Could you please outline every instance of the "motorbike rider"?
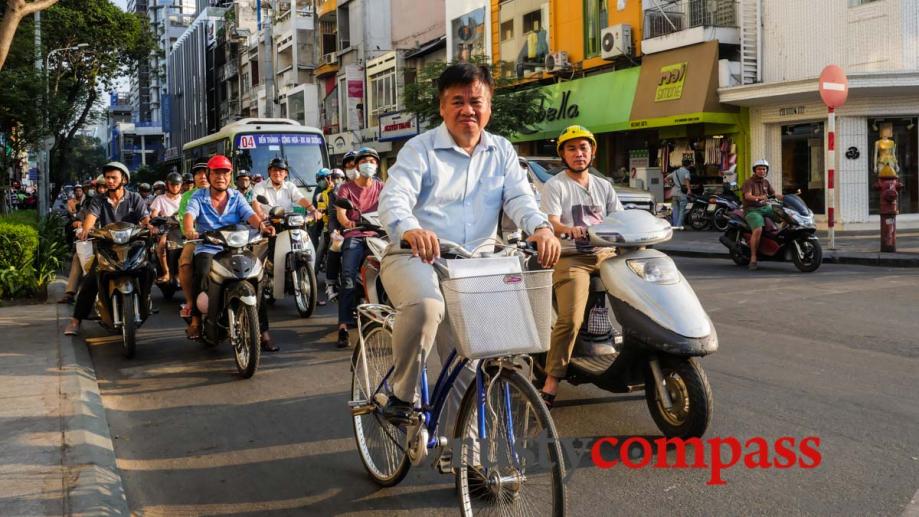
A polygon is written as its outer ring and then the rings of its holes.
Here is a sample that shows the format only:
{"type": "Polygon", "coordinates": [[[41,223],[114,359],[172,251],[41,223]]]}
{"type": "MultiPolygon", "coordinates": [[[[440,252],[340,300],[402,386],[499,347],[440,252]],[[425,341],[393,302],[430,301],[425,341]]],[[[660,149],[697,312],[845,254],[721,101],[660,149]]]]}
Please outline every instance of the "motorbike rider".
{"type": "MultiPolygon", "coordinates": [[[[287,180],[289,169],[287,160],[283,158],[275,158],[270,162],[268,169],[269,181],[257,184],[253,189],[253,199],[263,195],[269,202],[269,207],[280,206],[286,211],[292,211],[294,203],[300,205],[309,213],[313,215],[314,219],[318,219],[319,215],[312,203],[304,196],[295,184],[287,180]]],[[[253,204],[259,202],[254,200],[253,204]]]]}
{"type": "MultiPolygon", "coordinates": [[[[103,166],[103,175],[107,190],[106,195],[95,197],[88,208],[83,222],[80,240],[87,240],[90,230],[99,222],[100,226],[122,221],[147,226],[149,219],[149,213],[146,205],[140,195],[126,190],[125,186],[130,182],[130,174],[128,168],[120,162],[114,161],[103,166]]],[[[95,272],[95,263],[84,279],[76,300],[72,318],[65,330],[65,335],[78,335],[81,322],[89,316],[98,291],[97,279],[95,272]]],[[[153,270],[148,268],[147,272],[150,278],[141,280],[141,286],[149,286],[152,282],[153,270]]],[[[143,293],[143,299],[150,295],[143,293]]]]}
{"type": "Polygon", "coordinates": [[[329,188],[331,184],[331,170],[327,168],[321,168],[316,174],[317,187],[313,193],[312,204],[316,207],[317,213],[322,214],[309,226],[309,234],[315,248],[319,249],[319,242],[326,225],[328,204],[327,205],[328,198],[323,196],[329,188]]]}
{"type": "MultiPolygon", "coordinates": [[[[439,238],[449,239],[471,249],[496,235],[500,210],[504,210],[518,226],[531,235],[528,240],[537,244],[539,261],[543,267],[552,267],[559,258],[560,245],[546,217],[538,208],[533,191],[510,143],[505,138],[483,131],[490,118],[494,84],[489,68],[466,63],[448,66],[438,78],[439,109],[444,123],[409,140],[400,151],[381,194],[379,212],[395,248],[401,240],[410,243],[412,254],[388,253],[383,260],[381,273],[384,287],[397,311],[392,335],[394,367],[390,378],[393,392],[382,412],[390,422],[403,423],[410,419],[420,375],[419,350],[429,351],[433,344],[446,307],[432,262],[439,256],[439,238]]],[[[448,410],[455,411],[459,404],[456,396],[451,396],[448,410]]],[[[464,375],[459,384],[468,383],[470,375],[464,375]]],[[[440,357],[446,359],[449,354],[441,350],[440,357]]]]}
{"type": "MultiPolygon", "coordinates": [[[[180,310],[180,316],[184,318],[191,316],[193,301],[193,264],[195,243],[186,242],[179,259],[179,282],[185,297],[185,303],[180,310]]],[[[192,168],[192,173],[186,173],[183,177],[183,190],[189,177],[193,180],[194,188],[183,192],[176,215],[180,223],[180,230],[186,238],[184,224],[182,224],[187,205],[195,191],[209,186],[206,162],[198,162],[192,168]]]]}
{"type": "Polygon", "coordinates": [[[86,198],[83,186],[80,184],[76,184],[73,189],[73,196],[67,200],[66,208],[68,213],[71,217],[75,217],[81,208],[86,198]]]}
{"type": "Polygon", "coordinates": [[[692,164],[692,160],[688,158],[683,158],[681,167],[677,169],[668,175],[669,180],[673,186],[671,196],[672,201],[671,224],[676,227],[682,226],[683,222],[683,213],[687,204],[688,200],[687,196],[690,189],[691,174],[689,168],[692,164]]]}
{"type": "MultiPolygon", "coordinates": [[[[182,178],[180,174],[176,172],[172,172],[167,177],[167,188],[166,192],[157,196],[150,205],[151,215],[151,219],[158,217],[171,217],[176,215],[181,198],[182,178]]],[[[166,283],[170,281],[171,277],[171,273],[169,270],[166,251],[167,245],[167,233],[165,232],[159,237],[156,248],[156,251],[163,274],[157,279],[157,283],[166,283]]]]}
{"type": "Polygon", "coordinates": [[[254,192],[251,180],[251,175],[249,171],[245,169],[241,169],[237,171],[235,182],[235,185],[237,189],[245,198],[247,202],[251,203],[254,198],[254,192]]]}
{"type": "Polygon", "coordinates": [[[185,173],[183,176],[183,183],[182,192],[183,194],[195,188],[196,180],[195,182],[193,171],[199,168],[200,162],[193,167],[192,173],[185,173]]]}
{"type": "Polygon", "coordinates": [[[154,198],[165,193],[167,189],[166,182],[162,180],[157,180],[152,184],[154,198]]]}
{"type": "Polygon", "coordinates": [[[356,179],[342,186],[337,193],[338,198],[347,199],[356,210],[348,210],[336,207],[336,219],[343,231],[344,240],[341,250],[342,274],[342,294],[339,304],[338,324],[339,324],[337,347],[342,348],[349,346],[349,338],[348,329],[356,325],[354,313],[357,303],[356,288],[361,265],[369,251],[366,242],[366,236],[376,236],[375,232],[353,230],[360,222],[360,214],[377,211],[380,193],[383,188],[383,183],[375,178],[380,162],[378,151],[368,147],[363,147],[357,151],[356,158],[359,174],[356,179]]]}
{"type": "MultiPolygon", "coordinates": [[[[340,276],[342,264],[341,259],[341,252],[332,249],[332,240],[336,238],[341,239],[341,235],[339,231],[339,225],[336,217],[329,218],[329,248],[326,259],[326,273],[327,283],[326,292],[328,300],[331,301],[338,297],[340,285],[340,276]]],[[[342,159],[342,166],[344,178],[336,184],[329,200],[329,206],[334,206],[334,202],[336,195],[342,186],[352,181],[357,176],[356,161],[355,159],[357,152],[352,150],[347,152],[342,159]]]]}
{"type": "Polygon", "coordinates": [[[751,257],[748,268],[755,271],[758,267],[757,253],[766,217],[773,218],[774,213],[771,205],[767,203],[769,196],[775,196],[779,201],[783,198],[782,194],[775,191],[766,178],[770,165],[765,159],[759,159],[752,166],[753,176],[745,181],[742,187],[742,196],[745,218],[751,229],[750,245],[751,257]]]}
{"type": "Polygon", "coordinates": [[[357,152],[352,150],[345,153],[342,159],[341,166],[344,172],[347,181],[353,181],[358,175],[356,156],[357,152]]]}
{"type": "Polygon", "coordinates": [[[143,182],[138,185],[138,192],[141,196],[148,208],[148,209],[154,198],[152,194],[152,189],[150,183],[143,182]]]}
{"type": "Polygon", "coordinates": [[[562,242],[562,256],[555,265],[553,276],[553,287],[557,302],[557,320],[552,330],[550,350],[546,362],[546,379],[541,394],[547,406],[551,408],[557,392],[559,380],[565,378],[568,366],[583,319],[588,299],[591,273],[597,270],[602,262],[614,255],[614,250],[607,248],[594,248],[588,242],[587,227],[601,222],[609,213],[624,209],[611,183],[590,173],[589,169],[597,149],[596,139],[588,129],[574,124],[563,131],[557,141],[557,153],[566,167],[544,184],[541,200],[541,208],[547,215],[556,235],[567,234],[575,240],[562,242]]]}
{"type": "MultiPolygon", "coordinates": [[[[98,183],[94,180],[88,180],[83,183],[82,188],[85,194],[77,207],[77,211],[74,215],[71,225],[72,231],[80,233],[87,209],[94,197],[103,197],[105,194],[105,189],[104,182],[98,183]]],[[[73,303],[81,281],[84,275],[78,254],[73,252],[71,266],[66,285],[64,294],[57,302],[61,304],[68,304],[73,303]]]]}
{"type": "MultiPolygon", "coordinates": [[[[216,154],[207,161],[208,188],[199,188],[193,193],[184,213],[182,223],[187,237],[191,240],[197,239],[200,233],[216,230],[227,225],[238,224],[244,221],[254,228],[262,230],[265,234],[274,235],[274,229],[267,221],[259,217],[238,191],[229,188],[232,174],[232,164],[226,156],[216,154]]],[[[206,277],[212,263],[213,255],[221,251],[220,247],[201,242],[196,245],[194,252],[194,273],[193,288],[196,296],[200,291],[202,279],[206,277]]],[[[266,308],[260,299],[258,305],[259,323],[261,331],[260,341],[262,350],[273,352],[280,349],[272,343],[268,329],[269,327],[266,308]]],[[[190,338],[200,337],[201,316],[197,311],[197,307],[193,307],[191,321],[186,332],[190,338]]]]}

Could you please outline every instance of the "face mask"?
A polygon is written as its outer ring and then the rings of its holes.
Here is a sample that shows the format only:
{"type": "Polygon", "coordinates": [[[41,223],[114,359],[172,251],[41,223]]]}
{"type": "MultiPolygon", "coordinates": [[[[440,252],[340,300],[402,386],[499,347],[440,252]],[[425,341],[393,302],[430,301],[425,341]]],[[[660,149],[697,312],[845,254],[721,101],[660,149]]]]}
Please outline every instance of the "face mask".
{"type": "Polygon", "coordinates": [[[349,168],[344,170],[346,177],[350,180],[354,180],[357,176],[357,170],[353,168],[349,168]]]}
{"type": "Polygon", "coordinates": [[[320,191],[325,190],[328,186],[328,181],[323,179],[318,182],[318,188],[320,191]]]}
{"type": "Polygon", "coordinates": [[[373,177],[376,173],[377,165],[372,163],[367,162],[359,165],[360,174],[364,177],[368,178],[373,177]]]}

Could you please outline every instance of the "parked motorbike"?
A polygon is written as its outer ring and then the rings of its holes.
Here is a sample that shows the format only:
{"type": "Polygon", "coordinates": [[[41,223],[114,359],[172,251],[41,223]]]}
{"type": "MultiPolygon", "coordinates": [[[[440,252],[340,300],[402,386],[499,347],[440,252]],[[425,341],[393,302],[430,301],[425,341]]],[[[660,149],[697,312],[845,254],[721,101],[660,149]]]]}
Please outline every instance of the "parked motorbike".
{"type": "MultiPolygon", "coordinates": [[[[757,253],[757,261],[792,261],[801,272],[813,272],[822,264],[822,249],[816,234],[816,226],[813,213],[799,196],[794,194],[786,194],[781,202],[774,199],[770,199],[777,221],[766,218],[757,253]]],[[[737,265],[746,266],[751,260],[749,241],[752,230],[745,220],[743,210],[739,208],[731,212],[727,230],[718,240],[729,249],[731,258],[737,265]]]]}
{"type": "MultiPolygon", "coordinates": [[[[377,211],[368,213],[361,213],[361,224],[355,227],[356,230],[376,232],[377,237],[365,237],[370,253],[365,259],[361,267],[361,274],[358,280],[362,287],[357,290],[359,294],[358,304],[364,303],[390,305],[389,299],[385,292],[380,274],[382,258],[389,243],[388,237],[379,220],[377,211]]],[[[334,206],[347,210],[357,210],[347,199],[337,198],[334,206]]]]}
{"type": "MultiPolygon", "coordinates": [[[[591,280],[591,293],[584,325],[580,332],[568,369],[566,380],[575,385],[590,383],[613,393],[625,393],[643,389],[650,413],[661,432],[668,437],[701,437],[708,428],[712,414],[712,395],[710,386],[698,358],[717,351],[718,341],[714,326],[695,294],[670,257],[647,246],[665,242],[672,237],[672,229],[669,223],[643,210],[616,211],[601,223],[588,228],[589,242],[596,246],[617,248],[617,255],[603,262],[591,280]],[[605,308],[608,300],[621,329],[621,336],[613,329],[605,308]]],[[[545,358],[544,354],[535,357],[537,375],[544,376],[545,358]]]]}
{"type": "Polygon", "coordinates": [[[709,196],[704,194],[695,194],[690,191],[687,195],[688,201],[684,209],[683,222],[694,230],[700,231],[705,230],[710,225],[711,221],[709,214],[709,196]]]}
{"type": "Polygon", "coordinates": [[[201,339],[207,346],[215,346],[225,339],[229,339],[233,347],[237,369],[243,378],[251,378],[257,369],[260,357],[260,331],[257,302],[262,293],[261,282],[265,271],[260,257],[264,250],[255,248],[268,242],[259,232],[244,225],[228,225],[218,229],[202,234],[200,240],[223,248],[213,258],[210,270],[205,278],[204,284],[196,302],[202,314],[201,339]]]}
{"type": "MultiPolygon", "coordinates": [[[[273,256],[271,257],[272,267],[269,272],[269,280],[266,284],[263,295],[270,303],[280,296],[293,295],[299,315],[304,318],[310,317],[315,309],[318,296],[318,282],[316,276],[316,252],[306,230],[308,218],[302,214],[294,212],[286,212],[282,207],[272,207],[269,213],[269,219],[277,231],[273,256]]],[[[265,196],[258,196],[258,202],[268,204],[265,196]]]]}
{"type": "Polygon", "coordinates": [[[722,193],[709,198],[709,205],[706,212],[710,215],[711,224],[718,232],[723,232],[727,230],[731,213],[743,206],[741,200],[734,191],[736,187],[736,182],[725,183],[722,193]]]}
{"type": "MultiPolygon", "coordinates": [[[[180,288],[178,279],[179,261],[185,241],[179,228],[179,223],[175,216],[159,217],[153,219],[149,222],[157,228],[160,234],[167,234],[166,249],[166,259],[168,267],[171,273],[169,282],[155,282],[165,300],[170,300],[180,288]]],[[[156,278],[162,277],[163,272],[156,254],[156,248],[155,243],[151,246],[150,261],[156,265],[156,278]]]]}
{"type": "Polygon", "coordinates": [[[122,335],[122,351],[125,358],[133,358],[136,352],[136,331],[151,314],[150,292],[153,280],[153,268],[149,263],[147,253],[149,230],[135,224],[124,222],[117,222],[90,231],[97,266],[96,270],[98,290],[95,307],[101,325],[111,331],[120,331],[122,335]]]}

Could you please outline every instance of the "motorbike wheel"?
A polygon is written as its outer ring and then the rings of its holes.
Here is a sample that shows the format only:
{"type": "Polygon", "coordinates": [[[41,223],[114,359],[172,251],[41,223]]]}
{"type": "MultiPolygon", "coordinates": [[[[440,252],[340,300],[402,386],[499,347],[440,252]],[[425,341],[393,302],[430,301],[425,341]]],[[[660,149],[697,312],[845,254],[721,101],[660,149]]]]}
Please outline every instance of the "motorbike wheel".
{"type": "Polygon", "coordinates": [[[803,256],[799,256],[797,249],[792,248],[792,258],[793,262],[799,271],[807,273],[812,272],[819,268],[822,262],[822,249],[818,241],[803,239],[796,242],[801,249],[803,256]]]}
{"type": "Polygon", "coordinates": [[[295,299],[298,312],[301,317],[306,318],[310,317],[315,309],[317,303],[318,291],[318,282],[315,273],[312,268],[307,262],[299,266],[296,271],[296,278],[294,284],[295,299]]]}
{"type": "Polygon", "coordinates": [[[688,215],[689,225],[695,230],[700,231],[704,230],[708,227],[709,223],[706,217],[705,208],[695,207],[690,210],[688,215]]]}
{"type": "Polygon", "coordinates": [[[658,395],[650,365],[646,368],[645,387],[645,398],[652,417],[662,433],[669,438],[680,438],[701,437],[705,432],[711,420],[712,410],[712,397],[711,388],[704,372],[695,358],[660,357],[660,365],[665,387],[671,399],[672,406],[669,410],[663,407],[658,395]]]}
{"type": "Polygon", "coordinates": [[[134,295],[121,296],[122,317],[122,350],[125,358],[130,359],[134,357],[136,352],[136,323],[134,318],[136,301],[134,295]]]}
{"type": "Polygon", "coordinates": [[[170,282],[170,283],[159,284],[158,286],[161,292],[163,299],[167,301],[171,300],[173,296],[176,291],[176,285],[170,282]]]}
{"type": "Polygon", "coordinates": [[[257,369],[260,357],[260,331],[258,321],[257,307],[240,303],[228,309],[235,312],[235,337],[232,341],[236,365],[239,373],[243,378],[251,378],[257,369]]]}
{"type": "Polygon", "coordinates": [[[718,207],[714,213],[712,219],[712,224],[715,229],[720,232],[726,231],[728,227],[728,216],[725,209],[722,207],[718,207]]]}

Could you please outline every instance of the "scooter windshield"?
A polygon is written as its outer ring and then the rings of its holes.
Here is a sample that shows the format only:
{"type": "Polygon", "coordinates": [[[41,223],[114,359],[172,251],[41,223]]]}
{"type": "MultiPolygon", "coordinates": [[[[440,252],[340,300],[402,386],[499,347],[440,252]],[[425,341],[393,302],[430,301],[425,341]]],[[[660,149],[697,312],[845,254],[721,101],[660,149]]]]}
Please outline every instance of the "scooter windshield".
{"type": "Polygon", "coordinates": [[[809,209],[806,204],[801,198],[794,194],[788,194],[783,197],[783,205],[785,208],[789,208],[797,212],[802,215],[806,215],[809,213],[809,209]]]}

